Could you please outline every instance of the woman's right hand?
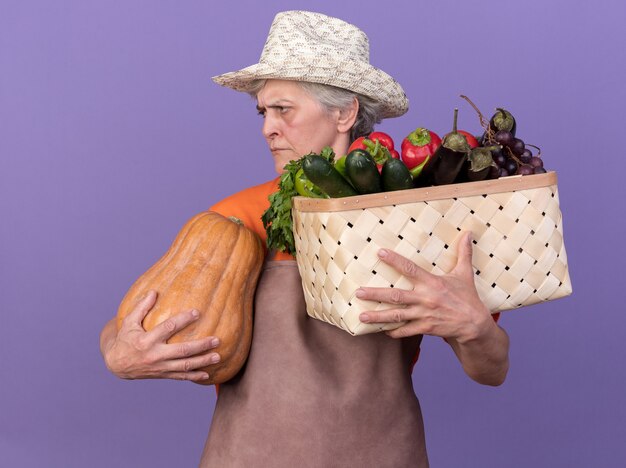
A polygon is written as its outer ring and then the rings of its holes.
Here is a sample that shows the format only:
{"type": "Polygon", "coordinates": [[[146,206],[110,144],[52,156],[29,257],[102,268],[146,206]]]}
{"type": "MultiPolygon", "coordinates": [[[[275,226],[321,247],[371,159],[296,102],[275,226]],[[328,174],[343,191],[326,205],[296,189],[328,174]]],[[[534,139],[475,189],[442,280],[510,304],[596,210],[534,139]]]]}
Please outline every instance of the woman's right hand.
{"type": "Polygon", "coordinates": [[[118,377],[125,379],[165,378],[198,382],[209,378],[208,372],[200,369],[220,361],[219,354],[209,351],[219,345],[219,338],[210,337],[182,343],[168,344],[167,340],[177,332],[198,319],[199,314],[196,310],[184,311],[175,315],[158,325],[150,331],[145,331],[141,323],[156,301],[156,292],[150,290],[130,314],[124,318],[120,329],[116,331],[116,319],[111,320],[105,327],[101,336],[101,349],[107,368],[118,377]]]}

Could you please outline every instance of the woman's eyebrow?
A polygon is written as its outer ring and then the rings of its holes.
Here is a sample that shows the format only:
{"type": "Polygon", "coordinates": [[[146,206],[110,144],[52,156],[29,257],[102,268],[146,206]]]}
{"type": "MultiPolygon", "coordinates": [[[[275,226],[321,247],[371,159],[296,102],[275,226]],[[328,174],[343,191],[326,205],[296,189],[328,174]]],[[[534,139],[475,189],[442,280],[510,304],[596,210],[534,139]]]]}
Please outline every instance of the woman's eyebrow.
{"type": "Polygon", "coordinates": [[[288,99],[279,99],[266,106],[260,106],[257,104],[256,108],[258,111],[262,111],[268,108],[284,107],[285,105],[289,105],[294,103],[290,100],[288,99]]]}

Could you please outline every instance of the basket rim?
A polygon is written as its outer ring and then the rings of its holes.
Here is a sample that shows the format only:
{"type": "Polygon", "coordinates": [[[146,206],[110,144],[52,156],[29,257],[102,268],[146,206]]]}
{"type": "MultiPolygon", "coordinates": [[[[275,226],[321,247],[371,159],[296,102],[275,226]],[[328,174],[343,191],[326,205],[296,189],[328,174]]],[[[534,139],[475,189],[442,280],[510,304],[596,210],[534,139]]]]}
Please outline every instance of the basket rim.
{"type": "Polygon", "coordinates": [[[555,170],[542,174],[536,174],[523,176],[519,175],[509,176],[491,180],[453,184],[370,194],[339,198],[330,198],[326,199],[295,196],[292,201],[294,209],[304,212],[330,212],[343,211],[409,203],[490,194],[545,187],[557,184],[557,176],[555,170]]]}

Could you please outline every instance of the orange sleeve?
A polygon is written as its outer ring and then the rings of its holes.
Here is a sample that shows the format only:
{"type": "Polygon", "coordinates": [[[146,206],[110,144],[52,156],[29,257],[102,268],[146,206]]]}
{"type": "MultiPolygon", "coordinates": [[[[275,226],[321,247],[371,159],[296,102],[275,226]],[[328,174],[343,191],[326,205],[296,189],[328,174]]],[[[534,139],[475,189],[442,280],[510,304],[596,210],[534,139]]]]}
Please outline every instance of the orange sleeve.
{"type": "MultiPolygon", "coordinates": [[[[245,189],[228,197],[213,205],[209,209],[225,216],[233,216],[241,220],[244,225],[260,236],[264,246],[266,246],[267,235],[261,219],[263,214],[269,206],[269,196],[278,190],[278,185],[279,177],[268,182],[245,189]]],[[[285,260],[294,259],[291,255],[281,252],[277,252],[274,256],[273,260],[285,260]]]]}

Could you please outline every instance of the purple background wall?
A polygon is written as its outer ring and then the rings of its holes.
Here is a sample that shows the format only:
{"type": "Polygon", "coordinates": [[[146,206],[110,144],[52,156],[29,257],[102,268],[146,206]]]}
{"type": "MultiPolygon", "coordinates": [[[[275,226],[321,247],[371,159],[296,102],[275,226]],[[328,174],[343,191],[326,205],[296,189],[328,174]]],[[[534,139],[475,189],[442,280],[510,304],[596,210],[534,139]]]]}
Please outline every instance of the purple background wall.
{"type": "Polygon", "coordinates": [[[458,94],[468,94],[485,113],[504,105],[518,117],[519,136],[542,147],[547,167],[558,171],[567,245],[575,294],[569,298],[505,314],[501,322],[511,336],[511,371],[502,388],[484,388],[466,379],[447,346],[438,339],[426,339],[413,379],[424,410],[431,463],[435,467],[622,467],[626,459],[626,393],[623,285],[625,214],[623,118],[625,99],[624,4],[619,0],[574,5],[564,0],[495,1],[262,1],[205,2],[199,1],[0,1],[0,257],[0,465],[27,467],[159,467],[196,466],[212,414],[214,390],[186,382],[120,381],[106,371],[98,351],[98,335],[132,281],[161,255],[185,220],[227,194],[274,176],[251,99],[213,84],[209,77],[256,62],[273,16],[280,10],[302,8],[339,16],[360,26],[370,35],[372,62],[395,76],[405,88],[412,104],[407,116],[380,125],[398,140],[418,125],[445,132],[450,128],[453,107],[460,107],[460,126],[479,133],[478,118],[458,94]]]}

